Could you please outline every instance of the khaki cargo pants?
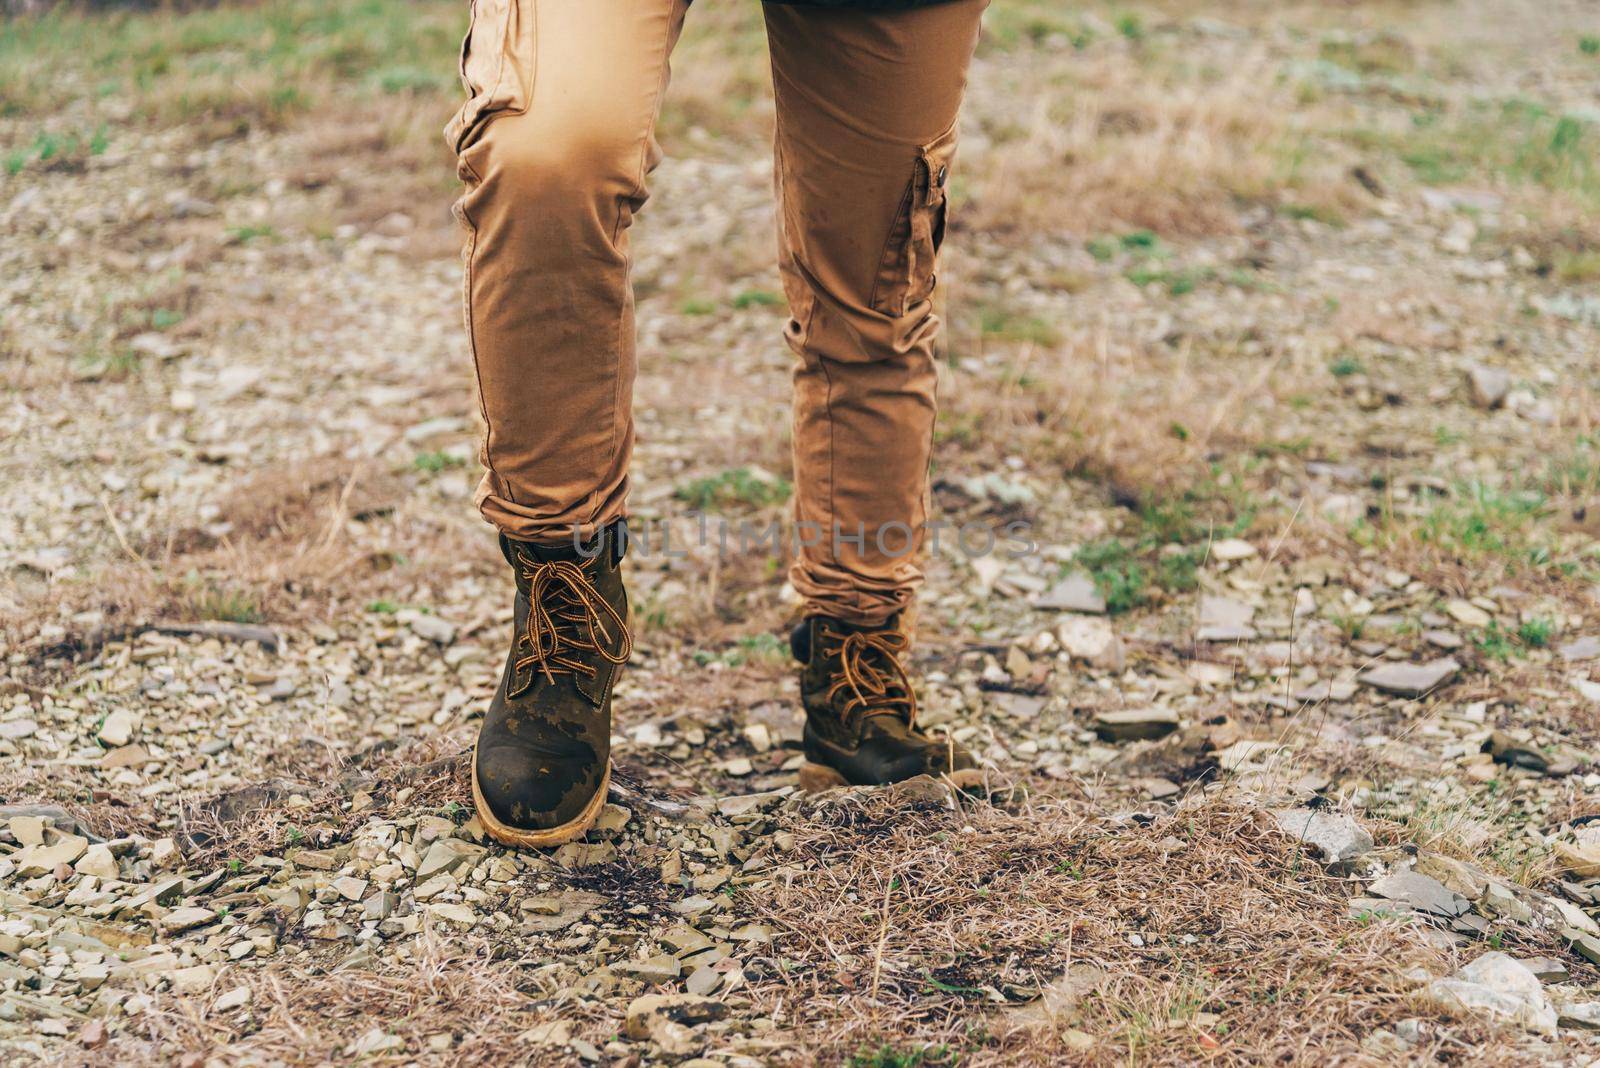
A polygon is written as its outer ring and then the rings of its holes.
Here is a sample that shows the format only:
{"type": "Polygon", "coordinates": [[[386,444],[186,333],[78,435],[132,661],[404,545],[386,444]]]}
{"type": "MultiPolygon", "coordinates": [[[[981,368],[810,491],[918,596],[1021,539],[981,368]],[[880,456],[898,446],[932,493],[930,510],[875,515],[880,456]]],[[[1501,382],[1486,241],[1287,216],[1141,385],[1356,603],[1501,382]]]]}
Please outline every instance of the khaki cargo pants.
{"type": "MultiPolygon", "coordinates": [[[[908,604],[919,582],[935,404],[933,342],[940,325],[931,308],[958,110],[985,0],[959,0],[910,11],[879,13],[766,4],[765,11],[777,105],[776,162],[781,271],[791,315],[783,332],[797,359],[793,382],[797,535],[805,544],[790,573],[807,611],[875,625],[908,604]]],[[[555,544],[625,516],[634,427],[631,406],[636,365],[628,226],[647,198],[646,180],[663,155],[653,132],[689,0],[475,0],[460,69],[470,97],[445,130],[466,187],[456,212],[466,226],[466,317],[487,433],[478,503],[487,520],[515,539],[555,544]]]]}

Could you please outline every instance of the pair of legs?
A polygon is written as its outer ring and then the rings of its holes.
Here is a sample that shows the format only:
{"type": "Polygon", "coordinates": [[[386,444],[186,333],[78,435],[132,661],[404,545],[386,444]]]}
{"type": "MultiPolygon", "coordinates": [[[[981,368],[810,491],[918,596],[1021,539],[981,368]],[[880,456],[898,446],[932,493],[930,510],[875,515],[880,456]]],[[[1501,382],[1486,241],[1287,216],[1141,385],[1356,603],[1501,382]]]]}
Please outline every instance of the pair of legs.
{"type": "MultiPolygon", "coordinates": [[[[617,522],[625,516],[634,427],[631,408],[636,365],[628,231],[661,153],[653,131],[689,0],[473,0],[473,21],[461,57],[469,99],[447,129],[466,189],[456,208],[466,227],[466,315],[487,429],[478,506],[497,528],[517,582],[513,641],[499,691],[486,713],[473,758],[473,799],[486,831],[507,844],[544,847],[573,839],[592,826],[608,784],[612,687],[630,649],[617,522]]],[[[806,713],[804,784],[818,787],[974,771],[971,756],[916,729],[916,698],[904,667],[906,609],[919,582],[935,398],[933,294],[959,106],[985,0],[952,0],[895,13],[765,4],[777,104],[776,165],[781,269],[791,314],[783,332],[794,353],[794,456],[799,554],[790,574],[808,617],[793,637],[806,713]]]]}
{"type": "MultiPolygon", "coordinates": [[[[808,613],[879,626],[909,603],[917,585],[935,404],[933,287],[959,106],[985,0],[954,0],[921,9],[881,13],[769,4],[765,8],[777,107],[776,154],[780,267],[791,314],[783,333],[794,354],[794,457],[800,553],[790,575],[808,613]]],[[[586,537],[625,515],[634,429],[631,405],[636,366],[628,227],[647,197],[648,177],[663,155],[653,133],[689,0],[474,0],[473,24],[463,48],[462,74],[471,97],[447,129],[467,189],[456,207],[471,235],[465,252],[467,320],[487,430],[478,503],[487,519],[512,539],[537,544],[570,543],[575,529],[586,537]]]]}

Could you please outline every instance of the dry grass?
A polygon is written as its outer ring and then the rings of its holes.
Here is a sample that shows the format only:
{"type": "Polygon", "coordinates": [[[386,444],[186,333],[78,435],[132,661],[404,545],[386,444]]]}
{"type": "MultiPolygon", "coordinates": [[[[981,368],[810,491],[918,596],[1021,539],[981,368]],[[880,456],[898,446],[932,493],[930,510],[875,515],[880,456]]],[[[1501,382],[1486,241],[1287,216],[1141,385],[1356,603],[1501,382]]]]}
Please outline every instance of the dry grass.
{"type": "Polygon", "coordinates": [[[1223,450],[1247,448],[1257,440],[1252,403],[1270,386],[1278,361],[1264,360],[1243,378],[1234,365],[1197,352],[1188,340],[1177,348],[1141,344],[1103,318],[1041,343],[991,346],[1004,371],[999,375],[953,370],[951,383],[941,386],[940,455],[970,464],[974,449],[990,448],[1006,455],[1022,454],[1072,475],[1102,481],[1119,503],[1134,504],[1193,484],[1204,475],[1204,460],[1223,450]]]}
{"type": "Polygon", "coordinates": [[[18,598],[22,608],[5,619],[3,633],[37,665],[62,658],[92,657],[104,642],[131,633],[158,618],[249,623],[321,618],[348,598],[364,605],[437,576],[436,561],[449,560],[460,566],[491,566],[492,547],[464,533],[461,526],[440,526],[411,515],[406,505],[411,489],[405,479],[373,463],[325,456],[263,469],[243,478],[221,501],[222,526],[175,526],[137,538],[126,529],[110,499],[102,500],[104,522],[116,555],[84,576],[55,583],[41,595],[18,598]],[[393,546],[406,545],[404,562],[393,546]]]}
{"type": "Polygon", "coordinates": [[[1279,77],[1280,60],[1259,52],[1242,56],[1224,72],[1190,69],[1181,63],[1140,62],[1136,54],[1115,52],[1069,59],[1063,64],[1021,66],[1026,81],[1006,87],[1009,98],[1028,102],[1022,112],[983,132],[991,142],[978,160],[970,156],[972,200],[963,216],[963,225],[989,232],[1094,234],[1142,228],[1169,235],[1201,235],[1236,231],[1243,205],[1285,197],[1335,216],[1362,204],[1359,188],[1341,174],[1327,148],[1310,143],[1318,124],[1332,124],[1315,109],[1295,105],[1292,87],[1279,77]]]}
{"type": "MultiPolygon", "coordinates": [[[[902,812],[881,796],[837,800],[814,819],[794,824],[806,872],[746,907],[783,930],[784,974],[754,990],[765,1007],[806,1036],[807,1056],[829,1064],[863,1051],[934,1052],[965,1065],[1028,1063],[1383,1063],[1361,1043],[1369,1033],[1414,1013],[1401,972],[1418,966],[1438,972],[1446,963],[1403,925],[1358,923],[1346,914],[1345,898],[1357,888],[1328,877],[1271,827],[1259,810],[1204,799],[1148,821],[1088,816],[1053,802],[1015,815],[986,807],[951,812],[934,803],[902,812]],[[1052,1018],[1018,1013],[1004,1005],[1069,973],[1084,981],[1078,997],[1059,1000],[1052,1018]],[[1064,1027],[1092,1035],[1092,1046],[1076,1051],[1062,1042],[1064,1027]]],[[[1468,1028],[1476,1057],[1512,1056],[1491,1031],[1468,1028]]]]}
{"type": "Polygon", "coordinates": [[[565,993],[543,998],[535,977],[516,960],[497,959],[484,941],[452,942],[427,932],[413,944],[407,961],[374,971],[357,968],[308,974],[274,969],[238,970],[209,997],[163,996],[106,1047],[61,1063],[200,1066],[215,1063],[313,1066],[333,1063],[470,1065],[578,1063],[574,1053],[544,1045],[531,1029],[563,1019],[604,1042],[597,1021],[605,1014],[565,993]],[[211,1010],[216,995],[238,984],[251,990],[249,1007],[232,1013],[211,1010]],[[386,1039],[399,1045],[374,1048],[374,1039],[386,1039]]]}

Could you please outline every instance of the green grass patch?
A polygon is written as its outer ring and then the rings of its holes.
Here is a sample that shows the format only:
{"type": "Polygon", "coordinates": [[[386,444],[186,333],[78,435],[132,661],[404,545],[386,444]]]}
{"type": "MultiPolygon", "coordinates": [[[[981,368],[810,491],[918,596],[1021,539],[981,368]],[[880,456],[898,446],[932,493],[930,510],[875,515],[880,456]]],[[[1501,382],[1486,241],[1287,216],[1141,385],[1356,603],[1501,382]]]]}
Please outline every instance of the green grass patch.
{"type": "Polygon", "coordinates": [[[1039,317],[1019,312],[1013,309],[989,305],[978,310],[980,332],[985,339],[1014,342],[1024,342],[1047,347],[1057,345],[1060,341],[1060,333],[1055,326],[1039,317]]]}
{"type": "Polygon", "coordinates": [[[1124,272],[1124,277],[1137,286],[1159,285],[1165,287],[1169,295],[1176,297],[1193,292],[1199,285],[1216,277],[1215,271],[1210,268],[1169,268],[1147,264],[1132,267],[1124,272]]]}
{"type": "Polygon", "coordinates": [[[440,0],[362,0],[333,4],[304,0],[279,0],[269,3],[151,11],[86,11],[62,4],[41,15],[11,18],[0,24],[0,105],[7,114],[51,116],[76,102],[116,99],[128,102],[134,115],[168,124],[211,118],[234,120],[242,130],[255,125],[274,125],[325,100],[405,92],[459,95],[455,58],[467,19],[466,5],[440,0]]]}
{"type": "Polygon", "coordinates": [[[715,475],[697,479],[677,489],[675,496],[696,511],[711,513],[765,507],[786,501],[792,493],[792,485],[788,480],[740,466],[715,475]]]}
{"type": "Polygon", "coordinates": [[[413,469],[425,473],[436,474],[452,468],[464,466],[466,462],[463,457],[441,450],[418,453],[414,458],[412,464],[413,469]]]}
{"type": "Polygon", "coordinates": [[[979,47],[982,52],[1004,52],[1062,41],[1075,50],[1087,49],[1097,38],[1097,34],[1072,11],[1057,0],[1012,0],[994,6],[986,13],[982,38],[979,47]]]}
{"type": "Polygon", "coordinates": [[[1569,193],[1592,204],[1600,203],[1600,136],[1595,124],[1578,115],[1558,112],[1539,102],[1515,98],[1498,101],[1476,101],[1455,112],[1421,111],[1413,115],[1411,129],[1403,135],[1369,138],[1392,149],[1423,182],[1435,185],[1453,184],[1475,178],[1500,177],[1513,183],[1569,193]]]}
{"type": "Polygon", "coordinates": [[[886,1043],[877,1047],[863,1047],[851,1055],[847,1063],[850,1068],[932,1068],[936,1066],[954,1066],[958,1059],[954,1051],[947,1045],[903,1047],[886,1043]]]}
{"type": "Polygon", "coordinates": [[[1536,566],[1549,565],[1552,554],[1542,535],[1538,522],[1546,511],[1546,497],[1537,491],[1506,492],[1480,483],[1470,483],[1459,488],[1454,496],[1436,506],[1422,518],[1417,532],[1420,542],[1436,546],[1463,560],[1491,556],[1536,566]]]}
{"type": "Polygon", "coordinates": [[[1554,621],[1543,617],[1535,617],[1523,621],[1519,626],[1516,633],[1518,640],[1527,648],[1544,648],[1548,646],[1555,630],[1554,621]]]}
{"type": "Polygon", "coordinates": [[[1081,570],[1087,573],[1106,602],[1108,612],[1118,614],[1154,602],[1160,594],[1175,594],[1196,590],[1207,543],[1214,538],[1233,536],[1248,528],[1256,516],[1256,507],[1240,492],[1230,492],[1213,479],[1180,495],[1168,498],[1148,499],[1135,510],[1133,528],[1124,538],[1109,538],[1083,545],[1061,572],[1081,570]]]}
{"type": "Polygon", "coordinates": [[[735,295],[732,301],[733,308],[741,310],[752,307],[780,307],[784,305],[785,299],[781,294],[767,290],[753,289],[743,291],[735,295]]]}
{"type": "Polygon", "coordinates": [[[80,167],[89,157],[101,155],[110,145],[110,135],[107,127],[103,124],[92,131],[71,130],[63,132],[40,129],[26,147],[10,150],[4,156],[4,170],[8,176],[14,176],[30,166],[70,169],[80,167]]]}

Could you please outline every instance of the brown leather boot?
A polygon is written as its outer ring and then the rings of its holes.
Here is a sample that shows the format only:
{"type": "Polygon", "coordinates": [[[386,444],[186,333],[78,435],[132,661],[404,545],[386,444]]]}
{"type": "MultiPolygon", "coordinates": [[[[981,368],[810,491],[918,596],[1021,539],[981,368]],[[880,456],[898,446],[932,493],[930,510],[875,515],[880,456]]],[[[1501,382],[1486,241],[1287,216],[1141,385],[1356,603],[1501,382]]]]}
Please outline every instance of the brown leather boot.
{"type": "Polygon", "coordinates": [[[625,534],[619,525],[604,529],[581,555],[572,544],[549,548],[500,537],[502,549],[515,574],[516,591],[513,641],[499,689],[481,726],[474,752],[472,783],[476,812],[487,834],[505,844],[522,847],[554,846],[580,838],[595,822],[608,794],[612,686],[631,652],[627,600],[620,573],[625,534]]]}
{"type": "Polygon", "coordinates": [[[791,650],[801,665],[801,692],[806,714],[803,743],[807,763],[800,769],[800,786],[809,791],[844,785],[882,785],[924,774],[947,778],[959,787],[978,785],[983,778],[972,755],[952,741],[933,738],[914,727],[918,702],[901,659],[909,644],[894,618],[877,628],[852,625],[819,615],[805,619],[791,632],[791,650]]]}

